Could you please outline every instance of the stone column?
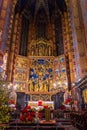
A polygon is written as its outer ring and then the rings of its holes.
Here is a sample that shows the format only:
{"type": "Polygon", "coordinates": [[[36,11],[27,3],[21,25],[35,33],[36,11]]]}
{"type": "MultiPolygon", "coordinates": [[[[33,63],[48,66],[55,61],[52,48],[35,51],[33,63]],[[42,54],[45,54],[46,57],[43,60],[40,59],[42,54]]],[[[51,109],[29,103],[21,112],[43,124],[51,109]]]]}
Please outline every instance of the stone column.
{"type": "Polygon", "coordinates": [[[76,81],[77,81],[82,78],[86,75],[87,75],[87,62],[86,51],[85,46],[85,42],[84,38],[85,39],[83,31],[83,26],[82,28],[83,24],[83,21],[81,13],[82,14],[80,7],[79,1],[77,0],[70,0],[69,5],[70,3],[71,12],[71,16],[73,19],[72,23],[73,27],[72,25],[73,33],[73,41],[75,53],[75,57],[76,71],[76,81]]]}
{"type": "MultiPolygon", "coordinates": [[[[82,28],[84,32],[84,37],[86,49],[87,50],[87,0],[79,0],[80,11],[81,11],[83,12],[79,15],[82,15],[83,21],[82,20],[83,24],[82,28]]],[[[87,51],[86,52],[86,57],[87,55],[87,51]]]]}
{"type": "Polygon", "coordinates": [[[75,70],[73,63],[74,65],[74,58],[73,45],[72,38],[71,23],[70,18],[68,10],[66,11],[68,12],[64,12],[64,14],[62,18],[63,26],[63,31],[64,29],[63,34],[64,48],[65,55],[66,59],[66,61],[67,65],[66,63],[67,69],[68,83],[69,90],[71,87],[71,83],[73,83],[75,79],[74,69],[75,70]]]}
{"type": "MultiPolygon", "coordinates": [[[[1,59],[3,59],[3,57],[5,54],[6,52],[8,55],[8,46],[7,42],[8,36],[8,28],[10,20],[10,15],[12,11],[12,1],[10,0],[0,0],[0,53],[3,54],[2,57],[0,55],[0,63],[1,61],[3,64],[3,60],[2,62],[1,59]]],[[[6,70],[4,73],[6,74],[6,70]]],[[[7,61],[6,64],[7,66],[7,61]]]]}

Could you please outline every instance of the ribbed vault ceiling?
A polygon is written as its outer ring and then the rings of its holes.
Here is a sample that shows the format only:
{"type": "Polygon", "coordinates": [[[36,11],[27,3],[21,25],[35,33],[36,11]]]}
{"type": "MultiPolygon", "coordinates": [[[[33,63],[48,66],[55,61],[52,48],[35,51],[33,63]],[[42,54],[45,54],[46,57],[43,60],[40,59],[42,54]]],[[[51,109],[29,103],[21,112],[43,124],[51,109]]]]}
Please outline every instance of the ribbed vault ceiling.
{"type": "Polygon", "coordinates": [[[67,9],[66,5],[65,0],[18,0],[16,5],[15,10],[16,14],[18,12],[22,13],[21,12],[27,16],[29,16],[30,15],[35,17],[36,16],[39,11],[40,13],[40,10],[44,9],[45,12],[47,16],[52,16],[53,13],[56,7],[57,6],[62,13],[66,11],[67,9]]]}

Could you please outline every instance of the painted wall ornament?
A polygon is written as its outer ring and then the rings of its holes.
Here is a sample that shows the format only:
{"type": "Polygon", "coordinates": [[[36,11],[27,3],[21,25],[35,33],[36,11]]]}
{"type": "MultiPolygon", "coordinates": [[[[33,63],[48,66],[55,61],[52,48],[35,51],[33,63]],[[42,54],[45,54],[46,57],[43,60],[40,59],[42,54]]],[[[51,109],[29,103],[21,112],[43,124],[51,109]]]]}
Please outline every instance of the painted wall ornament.
{"type": "Polygon", "coordinates": [[[2,38],[2,30],[0,28],[0,42],[2,38]]]}

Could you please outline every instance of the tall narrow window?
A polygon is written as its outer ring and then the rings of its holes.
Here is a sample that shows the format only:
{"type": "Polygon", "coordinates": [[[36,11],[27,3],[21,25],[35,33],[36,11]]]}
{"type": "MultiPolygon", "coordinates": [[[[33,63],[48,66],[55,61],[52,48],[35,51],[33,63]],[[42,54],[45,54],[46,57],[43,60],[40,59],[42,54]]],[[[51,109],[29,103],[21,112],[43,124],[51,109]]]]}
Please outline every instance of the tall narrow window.
{"type": "Polygon", "coordinates": [[[62,28],[62,22],[61,15],[57,16],[56,15],[55,24],[55,34],[56,48],[56,55],[58,56],[64,54],[64,50],[63,41],[62,28]]]}
{"type": "Polygon", "coordinates": [[[29,22],[24,16],[22,19],[22,27],[21,34],[21,38],[20,42],[21,40],[20,45],[20,49],[19,54],[25,56],[27,56],[27,50],[28,46],[27,48],[28,44],[28,38],[29,26],[29,22]]]}
{"type": "Polygon", "coordinates": [[[46,16],[45,12],[43,8],[42,8],[38,11],[37,20],[37,38],[44,38],[42,39],[46,38],[46,16]]]}
{"type": "Polygon", "coordinates": [[[38,22],[37,27],[37,38],[45,38],[45,36],[46,24],[41,22],[38,22]]]}

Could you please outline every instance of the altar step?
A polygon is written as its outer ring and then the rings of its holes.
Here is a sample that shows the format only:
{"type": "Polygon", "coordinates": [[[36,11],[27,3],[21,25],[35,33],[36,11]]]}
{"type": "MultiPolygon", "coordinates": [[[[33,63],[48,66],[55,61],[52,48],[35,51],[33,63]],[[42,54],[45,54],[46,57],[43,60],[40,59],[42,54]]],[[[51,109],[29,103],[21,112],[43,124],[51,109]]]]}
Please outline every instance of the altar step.
{"type": "Polygon", "coordinates": [[[57,126],[51,126],[53,125],[45,126],[36,126],[38,125],[34,126],[32,125],[30,126],[19,126],[13,125],[15,126],[9,126],[9,128],[4,129],[7,130],[79,130],[71,125],[69,125],[63,126],[65,125],[57,126]]]}
{"type": "Polygon", "coordinates": [[[70,126],[70,127],[63,129],[66,130],[79,130],[73,126],[70,126]]]}

